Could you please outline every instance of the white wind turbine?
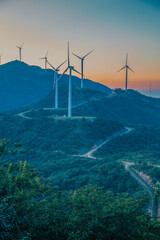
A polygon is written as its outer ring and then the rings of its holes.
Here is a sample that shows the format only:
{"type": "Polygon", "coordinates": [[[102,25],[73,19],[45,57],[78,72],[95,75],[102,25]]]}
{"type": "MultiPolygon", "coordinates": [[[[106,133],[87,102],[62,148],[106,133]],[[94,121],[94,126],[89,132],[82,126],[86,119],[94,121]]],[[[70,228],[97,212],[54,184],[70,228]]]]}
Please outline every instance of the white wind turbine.
{"type": "Polygon", "coordinates": [[[45,57],[40,58],[40,59],[45,60],[45,69],[47,69],[47,62],[48,50],[45,56],[45,57]]]}
{"type": "Polygon", "coordinates": [[[93,50],[91,51],[85,55],[86,56],[81,57],[73,53],[72,54],[81,60],[81,88],[83,88],[84,84],[84,78],[83,80],[84,73],[83,75],[84,69],[84,61],[87,56],[93,52],[93,50]]]}
{"type": "Polygon", "coordinates": [[[20,61],[22,60],[22,48],[24,44],[24,43],[19,47],[18,45],[17,48],[19,49],[19,53],[20,61]]]}
{"type": "Polygon", "coordinates": [[[68,44],[68,66],[63,73],[59,78],[59,79],[56,80],[59,81],[62,76],[69,70],[69,86],[68,101],[68,117],[72,117],[72,71],[73,71],[81,75],[78,71],[74,69],[74,67],[70,65],[69,49],[69,41],[68,44]]]}
{"type": "Polygon", "coordinates": [[[125,87],[125,91],[127,91],[128,85],[128,69],[134,73],[134,72],[128,65],[128,52],[126,58],[126,62],[125,66],[118,71],[116,72],[119,72],[124,69],[126,69],[126,80],[125,87]]]}
{"type": "Polygon", "coordinates": [[[47,62],[55,72],[54,75],[54,77],[53,90],[55,85],[55,108],[58,109],[58,104],[59,106],[58,101],[58,83],[57,78],[59,70],[60,72],[60,68],[65,62],[66,64],[67,60],[61,64],[56,68],[54,68],[52,64],[47,60],[47,62]]]}

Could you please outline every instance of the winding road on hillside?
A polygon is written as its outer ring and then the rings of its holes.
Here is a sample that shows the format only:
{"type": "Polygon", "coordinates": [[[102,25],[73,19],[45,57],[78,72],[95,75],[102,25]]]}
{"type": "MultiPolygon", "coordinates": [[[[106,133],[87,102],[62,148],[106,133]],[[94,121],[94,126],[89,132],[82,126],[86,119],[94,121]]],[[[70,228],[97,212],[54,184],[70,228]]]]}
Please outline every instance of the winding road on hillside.
{"type": "MultiPolygon", "coordinates": [[[[17,116],[19,116],[25,119],[32,119],[34,118],[27,117],[26,114],[31,112],[33,109],[32,109],[25,111],[17,114],[17,116]]],[[[53,108],[43,108],[43,110],[49,110],[47,111],[54,110],[52,111],[56,110],[63,111],[61,110],[66,110],[69,108],[65,107],[67,108],[57,108],[59,109],[53,108]]],[[[87,103],[88,102],[83,102],[81,103],[80,103],[76,105],[72,106],[72,108],[76,108],[83,105],[87,103]]]]}
{"type": "Polygon", "coordinates": [[[25,119],[33,119],[31,118],[26,116],[25,114],[31,112],[32,110],[31,108],[30,110],[22,112],[17,114],[17,116],[19,116],[25,119]]]}
{"type": "MultiPolygon", "coordinates": [[[[84,101],[82,102],[72,106],[73,109],[84,105],[91,101],[95,100],[99,100],[105,97],[103,96],[101,97],[97,97],[99,98],[93,97],[89,99],[90,100],[84,101]]],[[[17,114],[17,116],[19,116],[25,119],[32,119],[34,118],[28,117],[25,115],[33,110],[34,109],[30,109],[28,110],[17,114]]],[[[59,109],[53,108],[43,108],[43,110],[57,110],[61,111],[66,110],[69,108],[67,107],[65,108],[57,108],[59,109]]],[[[106,98],[108,98],[113,97],[111,96],[115,94],[112,93],[106,96],[106,98]]]]}
{"type": "MultiPolygon", "coordinates": [[[[151,198],[149,203],[148,212],[150,215],[152,217],[156,215],[156,211],[155,200],[154,195],[150,187],[150,186],[146,185],[148,184],[144,182],[141,177],[136,174],[132,168],[132,166],[135,164],[132,162],[127,162],[121,161],[124,165],[125,166],[125,170],[129,172],[132,178],[137,181],[140,186],[149,194],[151,198]]],[[[77,155],[80,157],[95,159],[97,158],[94,155],[95,152],[106,144],[110,141],[118,137],[122,136],[131,132],[132,130],[133,132],[133,128],[129,128],[127,127],[122,131],[120,131],[116,133],[110,137],[105,141],[101,144],[97,146],[94,146],[90,151],[85,154],[81,155],[77,155]]]]}
{"type": "Polygon", "coordinates": [[[82,155],[78,155],[82,157],[96,159],[96,157],[94,157],[94,153],[99,149],[105,145],[105,144],[114,139],[118,137],[122,136],[131,132],[132,130],[133,132],[133,129],[128,127],[126,127],[122,130],[117,132],[111,136],[106,139],[108,140],[105,140],[102,144],[95,146],[88,152],[82,155]]]}
{"type": "Polygon", "coordinates": [[[132,167],[134,164],[133,162],[129,162],[121,161],[124,165],[127,172],[128,171],[132,177],[133,178],[138,182],[138,184],[142,186],[146,193],[147,192],[150,196],[151,197],[148,209],[148,211],[151,217],[155,216],[156,214],[155,200],[154,195],[152,191],[150,186],[145,183],[140,176],[136,174],[136,173],[132,168],[132,167]]]}

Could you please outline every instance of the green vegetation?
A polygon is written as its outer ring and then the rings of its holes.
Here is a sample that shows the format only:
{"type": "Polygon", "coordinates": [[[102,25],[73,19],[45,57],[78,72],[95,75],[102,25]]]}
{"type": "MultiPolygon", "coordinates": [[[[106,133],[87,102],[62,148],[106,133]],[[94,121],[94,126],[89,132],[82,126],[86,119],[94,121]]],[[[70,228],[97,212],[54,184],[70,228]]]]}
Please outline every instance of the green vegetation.
{"type": "Polygon", "coordinates": [[[52,118],[40,118],[32,120],[28,120],[21,118],[17,116],[4,116],[0,122],[0,134],[1,138],[12,139],[17,142],[21,142],[24,146],[24,147],[36,150],[40,152],[47,151],[47,152],[60,151],[68,154],[72,154],[83,153],[90,149],[94,145],[99,142],[106,140],[107,137],[113,134],[123,128],[122,124],[116,121],[106,121],[102,119],[84,119],[86,118],[72,120],[68,119],[57,120],[52,118]]]}
{"type": "MultiPolygon", "coordinates": [[[[96,142],[98,144],[105,140],[107,136],[111,135],[115,132],[119,131],[123,126],[115,121],[105,121],[101,119],[89,120],[84,119],[68,120],[69,119],[61,120],[47,119],[27,120],[16,117],[4,117],[2,122],[0,122],[0,135],[13,139],[17,142],[22,142],[26,149],[33,149],[33,151],[29,153],[20,147],[19,148],[24,154],[19,156],[17,154],[18,159],[25,161],[26,160],[40,171],[46,182],[53,186],[57,186],[62,190],[75,190],[86,185],[90,184],[103,187],[105,191],[110,190],[116,195],[118,193],[125,193],[129,196],[133,196],[135,197],[140,195],[142,190],[136,182],[118,161],[125,153],[108,154],[102,159],[88,159],[79,157],[73,155],[87,152],[96,142]],[[19,124],[17,126],[17,120],[19,124]]],[[[14,162],[15,160],[14,155],[6,154],[3,161],[8,162],[14,162]]],[[[118,140],[118,144],[114,148],[116,153],[116,147],[119,148],[123,145],[118,140]]],[[[127,138],[126,143],[128,139],[128,136],[121,136],[123,144],[123,138],[127,138]]],[[[13,148],[12,152],[17,152],[13,148]]],[[[111,141],[112,144],[116,139],[111,141]]],[[[135,134],[136,131],[132,132],[135,134]]],[[[110,144],[109,142],[106,146],[110,144]]]]}
{"type": "Polygon", "coordinates": [[[137,171],[141,171],[145,174],[151,178],[153,184],[157,184],[155,183],[160,182],[160,168],[152,165],[150,165],[146,163],[141,163],[143,164],[138,164],[134,165],[134,167],[137,171]]]}
{"type": "Polygon", "coordinates": [[[75,191],[71,192],[63,192],[49,186],[43,184],[42,180],[38,179],[38,173],[25,163],[19,163],[1,165],[0,170],[0,239],[6,240],[38,240],[91,240],[95,239],[102,240],[120,240],[135,239],[139,240],[143,239],[148,240],[160,240],[160,223],[153,220],[142,212],[141,208],[145,203],[141,200],[135,201],[130,198],[126,198],[122,195],[115,197],[110,192],[104,193],[101,188],[91,186],[86,186],[75,191]]]}
{"type": "Polygon", "coordinates": [[[95,160],[97,159],[89,159],[74,157],[68,157],[68,158],[61,154],[59,154],[52,159],[48,159],[46,163],[45,156],[43,161],[36,165],[45,178],[47,182],[49,182],[53,186],[59,186],[61,190],[65,190],[76,189],[82,187],[89,184],[101,186],[106,190],[110,190],[115,194],[124,192],[129,195],[133,195],[141,190],[137,183],[131,177],[129,173],[125,170],[123,165],[115,161],[110,157],[103,159],[95,160]]]}
{"type": "Polygon", "coordinates": [[[133,126],[133,131],[132,131],[128,134],[118,137],[114,139],[107,144],[105,145],[96,152],[96,156],[99,157],[104,157],[108,155],[109,154],[121,153],[125,155],[129,153],[144,152],[155,152],[158,154],[160,151],[160,128],[155,127],[137,126],[133,126]]]}
{"type": "MultiPolygon", "coordinates": [[[[127,196],[133,196],[140,195],[142,190],[132,178],[129,173],[125,170],[123,165],[119,162],[115,161],[113,156],[108,156],[108,158],[102,159],[88,159],[80,157],[72,156],[67,156],[61,153],[49,153],[45,151],[38,153],[33,151],[29,153],[21,150],[21,147],[19,152],[17,152],[17,148],[13,151],[17,153],[16,158],[20,159],[24,161],[27,159],[28,162],[36,167],[40,171],[44,178],[45,182],[50,184],[53,186],[58,186],[62,190],[74,190],[84,186],[90,184],[103,187],[104,190],[108,190],[112,191],[115,195],[118,193],[126,193],[127,196]],[[137,194],[134,193],[137,192],[137,194]]],[[[8,152],[3,157],[3,164],[8,162],[15,163],[15,155],[8,152]]]]}
{"type": "MultiPolygon", "coordinates": [[[[73,106],[83,105],[83,103],[86,103],[93,100],[97,99],[97,100],[102,98],[108,95],[108,91],[102,92],[99,90],[95,90],[87,88],[82,89],[73,87],[72,92],[73,103],[72,101],[73,106]]],[[[63,115],[66,111],[67,114],[67,109],[66,110],[63,108],[69,108],[68,107],[68,85],[66,82],[65,85],[59,87],[59,108],[61,109],[55,110],[54,109],[54,113],[56,111],[59,113],[61,113],[62,111],[63,115]]],[[[38,102],[32,105],[32,109],[52,108],[54,107],[54,103],[55,95],[54,97],[55,92],[53,91],[50,92],[50,93],[38,102]]]]}

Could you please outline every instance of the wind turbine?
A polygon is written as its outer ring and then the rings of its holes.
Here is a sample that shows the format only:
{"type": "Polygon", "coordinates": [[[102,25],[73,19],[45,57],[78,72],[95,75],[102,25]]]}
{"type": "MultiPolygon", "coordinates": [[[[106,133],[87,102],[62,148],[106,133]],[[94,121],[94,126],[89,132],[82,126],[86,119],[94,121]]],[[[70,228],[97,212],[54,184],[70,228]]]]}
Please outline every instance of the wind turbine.
{"type": "Polygon", "coordinates": [[[2,58],[2,54],[1,52],[0,59],[0,64],[1,66],[2,58]]]}
{"type": "Polygon", "coordinates": [[[93,50],[91,51],[85,55],[86,56],[81,57],[73,53],[72,54],[81,60],[81,88],[83,88],[84,84],[84,79],[83,78],[84,74],[83,76],[84,66],[84,61],[87,56],[93,52],[93,50]]]}
{"type": "Polygon", "coordinates": [[[47,69],[47,62],[48,50],[45,56],[45,57],[39,59],[44,59],[45,61],[45,69],[47,69]]]}
{"type": "Polygon", "coordinates": [[[55,72],[54,75],[54,79],[53,88],[54,90],[54,84],[55,86],[55,108],[58,109],[58,83],[57,79],[58,73],[60,70],[59,68],[65,63],[67,62],[67,60],[61,64],[56,68],[54,68],[52,64],[47,60],[47,62],[50,66],[55,72]]]}
{"type": "Polygon", "coordinates": [[[19,53],[20,61],[22,60],[22,48],[24,44],[24,43],[19,47],[18,45],[17,48],[19,49],[19,53]]]}
{"type": "Polygon", "coordinates": [[[124,69],[126,69],[126,78],[125,91],[127,91],[128,83],[128,69],[134,73],[134,72],[128,65],[128,54],[127,52],[126,58],[126,62],[125,66],[118,71],[116,72],[119,72],[124,69]]]}
{"type": "Polygon", "coordinates": [[[71,66],[70,63],[69,48],[69,41],[68,44],[68,66],[63,73],[59,78],[59,79],[56,80],[59,81],[62,76],[69,70],[69,86],[68,101],[68,117],[72,117],[72,71],[73,71],[81,75],[81,73],[79,73],[76,69],[75,71],[74,66],[71,66]]]}

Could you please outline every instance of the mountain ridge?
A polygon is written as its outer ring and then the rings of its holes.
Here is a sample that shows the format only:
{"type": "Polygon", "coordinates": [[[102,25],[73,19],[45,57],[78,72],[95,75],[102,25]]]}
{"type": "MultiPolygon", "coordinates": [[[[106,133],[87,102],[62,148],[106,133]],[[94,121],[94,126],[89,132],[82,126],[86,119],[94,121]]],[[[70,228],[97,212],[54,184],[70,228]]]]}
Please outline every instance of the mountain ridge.
{"type": "MultiPolygon", "coordinates": [[[[51,69],[46,69],[46,70],[34,65],[31,66],[25,63],[16,60],[16,61],[11,62],[1,65],[0,66],[0,112],[5,112],[9,111],[14,110],[28,106],[38,101],[47,95],[53,88],[54,71],[51,69]]],[[[84,79],[86,88],[92,89],[96,89],[102,92],[111,92],[112,90],[106,86],[92,81],[87,79],[84,79]]],[[[60,81],[59,80],[59,85],[62,86],[68,84],[68,75],[64,75],[60,81]]],[[[80,83],[81,79],[77,77],[73,76],[73,86],[80,87],[80,83]]]]}
{"type": "MultiPolygon", "coordinates": [[[[78,89],[73,87],[73,103],[72,108],[73,112],[73,116],[80,117],[93,117],[102,118],[108,120],[116,120],[121,122],[125,125],[139,124],[144,125],[159,125],[160,119],[160,99],[148,97],[136,91],[132,90],[125,91],[120,89],[117,89],[108,94],[97,91],[85,89],[78,89]]],[[[68,91],[64,88],[60,88],[59,101],[59,109],[54,109],[54,91],[50,92],[46,97],[30,107],[29,112],[25,115],[31,118],[48,117],[67,116],[68,106],[68,91]]]]}

